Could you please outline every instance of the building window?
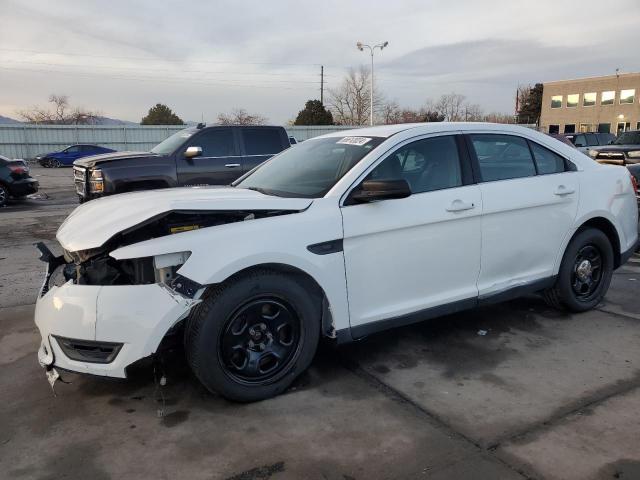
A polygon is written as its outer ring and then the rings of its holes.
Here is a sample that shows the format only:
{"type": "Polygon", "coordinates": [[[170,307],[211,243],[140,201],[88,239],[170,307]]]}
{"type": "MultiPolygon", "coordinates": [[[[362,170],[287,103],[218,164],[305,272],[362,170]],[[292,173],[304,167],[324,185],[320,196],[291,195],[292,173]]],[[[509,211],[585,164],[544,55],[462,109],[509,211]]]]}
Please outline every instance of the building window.
{"type": "Polygon", "coordinates": [[[592,131],[592,126],[591,124],[587,124],[581,123],[579,126],[579,131],[583,133],[592,131]]]}
{"type": "Polygon", "coordinates": [[[640,120],[638,123],[637,121],[636,130],[640,130],[640,120]]]}
{"type": "Polygon", "coordinates": [[[575,133],[576,129],[576,125],[574,124],[567,124],[565,125],[564,126],[564,133],[575,133]]]}
{"type": "Polygon", "coordinates": [[[615,96],[615,91],[605,91],[601,93],[601,105],[612,105],[614,104],[615,96]]]}
{"type": "Polygon", "coordinates": [[[558,134],[559,132],[559,125],[549,125],[549,134],[558,134]]]}
{"type": "Polygon", "coordinates": [[[573,108],[578,106],[579,100],[579,94],[569,94],[567,97],[567,108],[573,108]]]}
{"type": "Polygon", "coordinates": [[[594,106],[596,103],[596,99],[597,95],[594,91],[589,93],[585,93],[583,96],[583,106],[587,107],[590,106],[594,106]]]}
{"type": "Polygon", "coordinates": [[[618,122],[617,127],[617,133],[618,135],[626,131],[630,130],[630,122],[618,122]]]}
{"type": "Polygon", "coordinates": [[[626,90],[621,90],[620,95],[620,104],[633,104],[635,100],[635,89],[628,89],[626,90]]]}
{"type": "Polygon", "coordinates": [[[598,133],[610,133],[611,131],[611,124],[609,123],[601,123],[599,124],[598,125],[598,133]]]}
{"type": "Polygon", "coordinates": [[[563,97],[562,95],[556,95],[551,97],[551,108],[560,108],[562,107],[563,97]]]}

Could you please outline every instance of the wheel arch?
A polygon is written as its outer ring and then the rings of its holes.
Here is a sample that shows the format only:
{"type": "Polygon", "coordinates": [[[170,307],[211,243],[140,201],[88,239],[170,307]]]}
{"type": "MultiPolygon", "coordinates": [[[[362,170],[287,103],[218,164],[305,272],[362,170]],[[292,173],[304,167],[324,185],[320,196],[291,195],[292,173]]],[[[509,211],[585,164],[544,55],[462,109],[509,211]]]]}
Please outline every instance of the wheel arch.
{"type": "Polygon", "coordinates": [[[241,276],[247,275],[255,271],[266,270],[298,276],[307,291],[311,294],[317,296],[318,302],[321,309],[321,336],[331,338],[335,338],[336,329],[330,305],[329,297],[325,290],[315,278],[311,274],[299,267],[284,263],[272,262],[266,262],[252,265],[236,271],[225,278],[221,283],[225,283],[241,276]]]}
{"type": "Polygon", "coordinates": [[[610,242],[614,253],[614,269],[617,269],[621,264],[621,242],[620,237],[614,224],[607,218],[601,216],[597,216],[588,219],[581,224],[576,230],[569,241],[569,242],[580,232],[588,228],[594,228],[600,230],[606,235],[610,242]]]}

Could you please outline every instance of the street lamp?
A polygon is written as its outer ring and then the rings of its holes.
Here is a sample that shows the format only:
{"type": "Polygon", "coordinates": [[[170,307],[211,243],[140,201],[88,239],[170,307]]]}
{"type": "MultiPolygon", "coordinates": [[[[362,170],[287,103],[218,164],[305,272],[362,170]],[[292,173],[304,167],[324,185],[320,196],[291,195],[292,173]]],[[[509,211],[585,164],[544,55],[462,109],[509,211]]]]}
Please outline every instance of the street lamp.
{"type": "Polygon", "coordinates": [[[374,51],[377,47],[381,50],[388,46],[388,40],[383,43],[372,46],[364,44],[361,42],[357,42],[356,46],[360,51],[364,51],[365,47],[369,49],[371,57],[371,79],[370,94],[370,125],[373,125],[373,100],[374,78],[374,51]]]}

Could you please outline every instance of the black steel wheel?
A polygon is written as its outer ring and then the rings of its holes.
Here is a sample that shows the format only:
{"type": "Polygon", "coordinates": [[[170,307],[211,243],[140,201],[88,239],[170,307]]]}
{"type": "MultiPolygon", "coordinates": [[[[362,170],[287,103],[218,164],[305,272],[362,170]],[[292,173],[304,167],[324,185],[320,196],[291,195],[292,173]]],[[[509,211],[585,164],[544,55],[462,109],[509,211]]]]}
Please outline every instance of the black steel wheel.
{"type": "Polygon", "coordinates": [[[565,309],[576,312],[582,312],[596,307],[603,299],[609,287],[613,272],[613,248],[607,236],[601,230],[593,228],[586,228],[577,232],[566,248],[554,286],[543,292],[545,299],[549,305],[559,309],[565,309]]]}
{"type": "Polygon", "coordinates": [[[8,201],[10,195],[8,190],[4,185],[0,185],[0,207],[5,206],[8,201]]]}
{"type": "Polygon", "coordinates": [[[228,399],[245,402],[260,400],[274,396],[285,390],[297,376],[308,367],[315,353],[320,333],[322,298],[316,285],[297,274],[260,269],[252,271],[210,288],[199,305],[194,308],[185,325],[185,350],[188,362],[197,377],[208,390],[221,394],[228,399]]]}
{"type": "Polygon", "coordinates": [[[253,385],[258,385],[270,381],[286,368],[290,363],[300,345],[301,328],[299,316],[286,301],[271,296],[248,301],[235,312],[227,322],[221,337],[218,351],[225,373],[238,382],[253,385]]]}

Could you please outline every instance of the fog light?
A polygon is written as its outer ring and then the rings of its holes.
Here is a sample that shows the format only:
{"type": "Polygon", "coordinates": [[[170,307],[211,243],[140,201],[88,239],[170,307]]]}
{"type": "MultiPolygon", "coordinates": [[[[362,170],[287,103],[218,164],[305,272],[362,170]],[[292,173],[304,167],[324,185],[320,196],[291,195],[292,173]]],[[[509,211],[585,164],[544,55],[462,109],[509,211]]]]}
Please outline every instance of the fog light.
{"type": "Polygon", "coordinates": [[[72,360],[90,363],[101,363],[105,364],[110,363],[115,359],[123,345],[122,343],[92,341],[73,339],[52,335],[66,356],[72,360]]]}

